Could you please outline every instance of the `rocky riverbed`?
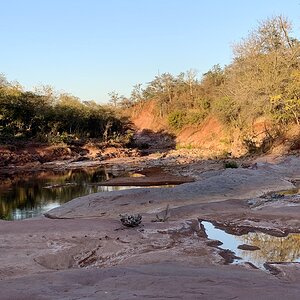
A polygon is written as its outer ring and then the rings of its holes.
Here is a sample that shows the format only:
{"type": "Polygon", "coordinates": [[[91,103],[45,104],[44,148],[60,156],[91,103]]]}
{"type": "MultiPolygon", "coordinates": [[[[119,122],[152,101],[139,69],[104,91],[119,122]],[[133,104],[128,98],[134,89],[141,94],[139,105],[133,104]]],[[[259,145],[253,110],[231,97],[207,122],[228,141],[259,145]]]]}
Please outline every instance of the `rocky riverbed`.
{"type": "MultiPolygon", "coordinates": [[[[165,154],[157,153],[146,157],[116,158],[106,161],[67,161],[43,164],[43,168],[56,168],[89,167],[101,164],[120,174],[127,171],[138,175],[127,178],[126,183],[148,180],[183,179],[176,187],[146,188],[93,194],[75,199],[37,218],[20,221],[0,221],[1,242],[0,271],[1,299],[169,299],[283,299],[299,299],[300,266],[298,262],[282,261],[265,262],[267,268],[262,270],[249,263],[231,264],[234,254],[222,248],[221,243],[210,239],[200,221],[207,221],[227,232],[240,236],[249,232],[263,232],[277,237],[300,233],[300,198],[297,192],[286,196],[286,191],[296,191],[300,176],[300,156],[268,157],[246,161],[238,161],[238,168],[225,168],[222,160],[207,160],[176,151],[165,154]],[[142,214],[142,224],[134,228],[124,227],[120,221],[119,214],[142,214]]],[[[300,248],[300,237],[296,234],[282,251],[295,251],[300,248]]]]}

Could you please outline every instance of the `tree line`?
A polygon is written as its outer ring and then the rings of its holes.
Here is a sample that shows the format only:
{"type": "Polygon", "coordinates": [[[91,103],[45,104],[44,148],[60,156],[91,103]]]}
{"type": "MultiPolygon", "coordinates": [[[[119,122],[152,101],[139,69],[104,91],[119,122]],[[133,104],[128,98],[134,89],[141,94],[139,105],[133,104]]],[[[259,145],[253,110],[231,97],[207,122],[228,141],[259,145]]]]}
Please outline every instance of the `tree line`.
{"type": "Polygon", "coordinates": [[[56,93],[50,86],[44,86],[35,90],[34,92],[24,91],[18,83],[12,83],[7,81],[5,77],[1,74],[0,79],[0,140],[3,142],[18,139],[31,139],[43,142],[54,142],[66,141],[72,139],[91,139],[96,138],[106,142],[113,137],[115,139],[125,134],[129,128],[129,121],[117,115],[115,111],[109,107],[100,105],[92,101],[87,101],[83,102],[78,98],[70,94],[64,93],[56,93]]]}
{"type": "Polygon", "coordinates": [[[292,24],[284,16],[277,16],[262,22],[245,39],[233,46],[233,58],[231,63],[226,66],[215,65],[200,78],[195,70],[191,70],[175,75],[168,73],[159,74],[151,81],[146,84],[138,84],[134,86],[129,97],[122,96],[115,92],[110,93],[110,105],[100,105],[91,100],[83,102],[78,98],[66,93],[59,94],[47,85],[32,92],[24,91],[18,83],[8,82],[4,76],[0,75],[0,137],[2,141],[11,138],[29,138],[44,141],[53,141],[70,138],[95,138],[103,140],[126,134],[129,128],[129,121],[119,116],[124,109],[143,107],[149,100],[156,101],[157,115],[167,119],[170,127],[176,131],[189,124],[199,125],[210,115],[215,116],[229,128],[236,128],[243,132],[247,132],[258,118],[263,117],[274,130],[279,130],[290,124],[296,124],[300,127],[300,41],[292,36],[292,24]]]}
{"type": "Polygon", "coordinates": [[[145,85],[139,84],[133,87],[130,97],[118,96],[117,92],[112,94],[113,105],[125,108],[141,105],[149,100],[155,100],[157,104],[157,114],[167,119],[171,127],[176,130],[188,124],[201,124],[208,115],[215,115],[226,125],[246,131],[259,117],[264,117],[275,128],[280,128],[288,124],[300,124],[300,41],[292,36],[292,24],[283,16],[277,16],[262,22],[245,39],[233,46],[233,60],[228,66],[215,65],[199,79],[195,70],[190,70],[175,76],[169,73],[159,74],[150,82],[145,85]]]}

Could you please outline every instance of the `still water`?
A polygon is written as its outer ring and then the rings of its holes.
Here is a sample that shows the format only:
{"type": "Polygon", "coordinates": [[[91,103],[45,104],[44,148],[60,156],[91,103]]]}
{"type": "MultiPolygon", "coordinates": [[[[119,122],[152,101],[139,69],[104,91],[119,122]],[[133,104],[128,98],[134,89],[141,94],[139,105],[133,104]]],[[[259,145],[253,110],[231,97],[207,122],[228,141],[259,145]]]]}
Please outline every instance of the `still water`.
{"type": "Polygon", "coordinates": [[[233,264],[241,264],[247,262],[249,262],[261,269],[265,270],[264,263],[269,262],[300,262],[300,233],[292,233],[285,237],[277,237],[259,232],[250,232],[247,234],[239,236],[229,234],[222,230],[217,228],[209,222],[202,221],[201,222],[205,229],[208,239],[217,240],[223,243],[219,248],[228,249],[235,253],[235,255],[240,258],[234,260],[233,264]],[[238,246],[244,244],[259,247],[260,250],[251,251],[238,249],[238,246]]]}
{"type": "Polygon", "coordinates": [[[134,187],[102,186],[97,186],[97,183],[105,180],[109,178],[109,174],[102,168],[101,169],[73,170],[58,173],[50,172],[42,172],[37,175],[28,177],[22,177],[9,186],[0,186],[0,218],[8,220],[16,220],[35,217],[40,215],[51,209],[78,197],[93,193],[133,188],[134,187]]]}

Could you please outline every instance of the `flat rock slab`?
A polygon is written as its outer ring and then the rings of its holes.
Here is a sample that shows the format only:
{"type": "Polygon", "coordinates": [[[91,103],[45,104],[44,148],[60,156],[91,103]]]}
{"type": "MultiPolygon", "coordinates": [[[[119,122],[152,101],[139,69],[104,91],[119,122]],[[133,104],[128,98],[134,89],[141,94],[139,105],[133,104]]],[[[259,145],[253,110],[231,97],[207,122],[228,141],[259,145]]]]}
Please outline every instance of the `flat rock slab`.
{"type": "Polygon", "coordinates": [[[181,185],[173,188],[141,189],[95,194],[75,199],[64,205],[49,212],[47,218],[34,219],[15,222],[0,221],[0,240],[1,244],[0,269],[0,299],[32,300],[73,299],[225,299],[298,299],[300,291],[299,282],[300,275],[299,264],[271,264],[280,272],[275,276],[260,270],[254,270],[249,266],[222,265],[223,261],[216,248],[208,247],[197,219],[215,220],[219,224],[235,230],[254,228],[284,228],[288,232],[299,227],[300,206],[295,202],[290,202],[294,206],[270,205],[252,207],[248,200],[269,192],[294,188],[290,180],[300,177],[300,159],[292,156],[277,164],[257,163],[257,169],[229,169],[217,172],[198,181],[181,185]],[[124,229],[119,220],[119,213],[143,213],[143,224],[139,229],[124,229]],[[151,218],[165,210],[169,203],[171,218],[166,222],[151,222],[151,218]]]}
{"type": "Polygon", "coordinates": [[[149,189],[136,189],[121,191],[93,194],[75,199],[47,213],[47,217],[56,218],[98,217],[105,216],[115,217],[119,214],[128,213],[153,213],[161,211],[168,203],[172,207],[177,207],[192,204],[221,201],[229,199],[247,199],[260,196],[271,191],[277,191],[282,190],[291,189],[295,186],[288,180],[300,176],[300,159],[296,158],[290,158],[278,165],[273,165],[267,164],[259,165],[257,169],[227,169],[214,176],[198,181],[184,184],[171,188],[149,189]]]}
{"type": "Polygon", "coordinates": [[[232,266],[205,266],[197,267],[174,263],[160,263],[156,264],[127,267],[115,267],[107,269],[77,270],[72,270],[53,272],[48,272],[17,279],[0,281],[1,300],[26,300],[89,299],[166,299],[270,299],[299,299],[300,288],[297,282],[287,283],[260,271],[243,269],[232,266]]]}

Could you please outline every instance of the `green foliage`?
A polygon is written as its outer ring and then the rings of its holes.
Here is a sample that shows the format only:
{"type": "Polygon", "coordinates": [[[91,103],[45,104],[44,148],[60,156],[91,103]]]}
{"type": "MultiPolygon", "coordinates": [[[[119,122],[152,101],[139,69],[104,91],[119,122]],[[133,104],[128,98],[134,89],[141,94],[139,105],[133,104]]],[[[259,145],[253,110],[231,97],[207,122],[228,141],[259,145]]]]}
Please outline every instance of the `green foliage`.
{"type": "Polygon", "coordinates": [[[224,122],[223,123],[227,124],[231,124],[235,123],[238,119],[241,108],[240,109],[239,104],[229,97],[224,97],[216,100],[214,104],[214,110],[219,117],[219,119],[224,122]]]}
{"type": "Polygon", "coordinates": [[[5,82],[0,90],[0,138],[2,142],[8,139],[24,138],[25,139],[35,139],[43,142],[58,143],[63,142],[68,143],[72,140],[80,138],[80,139],[95,138],[106,141],[112,138],[119,138],[129,132],[130,128],[128,120],[118,117],[114,111],[92,102],[81,102],[80,99],[68,94],[62,94],[57,96],[51,91],[47,90],[47,94],[39,94],[31,92],[16,91],[15,87],[5,82]]]}
{"type": "MultiPolygon", "coordinates": [[[[134,103],[144,107],[147,106],[147,100],[155,100],[157,115],[167,120],[171,128],[178,130],[189,124],[201,124],[208,115],[212,114],[225,124],[229,133],[232,128],[240,130],[241,136],[253,133],[253,126],[258,117],[262,117],[272,124],[273,128],[284,127],[288,124],[300,124],[300,41],[291,36],[292,27],[288,20],[282,16],[277,16],[260,23],[258,27],[250,35],[234,46],[234,55],[232,63],[224,67],[216,65],[198,79],[196,70],[189,70],[175,76],[169,73],[160,74],[144,86],[140,84],[134,86],[129,99],[115,92],[110,93],[110,107],[104,107],[92,102],[82,102],[77,98],[68,94],[56,95],[50,87],[44,87],[39,91],[35,93],[23,91],[19,84],[12,84],[7,81],[4,76],[0,75],[0,138],[4,140],[10,137],[15,138],[36,138],[47,141],[67,141],[74,138],[97,138],[107,141],[112,139],[119,140],[125,139],[130,142],[129,125],[128,121],[117,116],[118,109],[130,108],[134,103]]],[[[250,152],[268,148],[273,138],[268,137],[263,145],[257,145],[250,139],[245,139],[244,144],[250,152]]]]}
{"type": "Polygon", "coordinates": [[[186,149],[190,150],[194,148],[195,147],[191,144],[184,145],[178,144],[176,144],[176,150],[185,149],[186,149]]]}
{"type": "Polygon", "coordinates": [[[181,129],[185,123],[186,113],[182,111],[174,111],[168,115],[168,121],[169,125],[175,129],[181,129]]]}
{"type": "MultiPolygon", "coordinates": [[[[158,75],[142,89],[141,84],[134,89],[132,95],[135,102],[144,102],[150,99],[155,100],[161,117],[166,116],[171,127],[177,130],[188,124],[201,124],[208,114],[213,114],[229,128],[239,129],[242,134],[251,132],[257,118],[262,117],[272,123],[274,127],[282,126],[288,124],[300,124],[300,41],[291,36],[292,27],[289,21],[282,16],[277,16],[260,23],[250,35],[234,46],[234,58],[231,64],[222,68],[220,65],[215,65],[198,80],[197,73],[193,69],[175,76],[168,73],[158,75]]],[[[249,141],[249,149],[253,148],[249,141]]]]}
{"type": "Polygon", "coordinates": [[[188,117],[187,123],[192,124],[193,124],[197,125],[202,123],[206,115],[204,114],[200,111],[201,112],[194,112],[189,114],[188,117]]]}
{"type": "Polygon", "coordinates": [[[238,166],[237,162],[233,161],[227,161],[225,162],[224,163],[224,168],[238,168],[238,166]]]}
{"type": "MultiPolygon", "coordinates": [[[[271,107],[271,112],[273,119],[277,122],[275,123],[287,124],[293,122],[297,123],[299,126],[300,110],[300,97],[298,98],[289,99],[285,99],[283,95],[278,95],[270,97],[271,107]]],[[[299,90],[300,92],[300,88],[299,86],[299,90]]]]}

